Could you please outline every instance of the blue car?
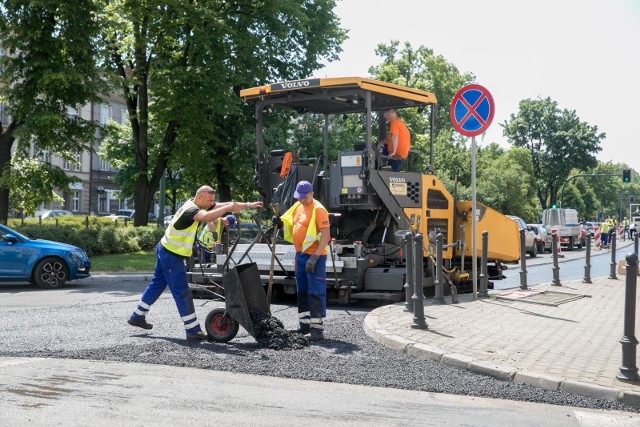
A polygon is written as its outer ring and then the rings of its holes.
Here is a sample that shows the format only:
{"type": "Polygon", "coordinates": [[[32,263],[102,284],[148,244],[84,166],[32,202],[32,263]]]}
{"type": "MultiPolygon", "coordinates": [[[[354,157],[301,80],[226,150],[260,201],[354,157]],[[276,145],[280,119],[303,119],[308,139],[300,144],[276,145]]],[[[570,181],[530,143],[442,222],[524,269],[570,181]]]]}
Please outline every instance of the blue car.
{"type": "Polygon", "coordinates": [[[29,238],[7,227],[0,224],[0,281],[28,281],[42,288],[58,288],[64,285],[65,281],[89,277],[91,264],[85,251],[74,246],[63,243],[29,238]]]}

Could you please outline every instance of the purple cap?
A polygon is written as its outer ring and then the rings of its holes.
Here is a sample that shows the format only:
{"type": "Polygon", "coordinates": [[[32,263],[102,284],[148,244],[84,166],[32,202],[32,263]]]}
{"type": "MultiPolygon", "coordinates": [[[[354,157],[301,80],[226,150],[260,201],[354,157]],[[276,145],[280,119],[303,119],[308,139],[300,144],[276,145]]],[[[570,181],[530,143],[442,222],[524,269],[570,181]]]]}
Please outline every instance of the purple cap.
{"type": "Polygon", "coordinates": [[[297,199],[304,199],[309,193],[313,192],[313,188],[311,183],[307,181],[301,181],[297,184],[294,196],[297,199]]]}
{"type": "Polygon", "coordinates": [[[234,227],[235,223],[236,223],[236,219],[234,215],[227,215],[225,218],[227,222],[229,227],[234,227]]]}

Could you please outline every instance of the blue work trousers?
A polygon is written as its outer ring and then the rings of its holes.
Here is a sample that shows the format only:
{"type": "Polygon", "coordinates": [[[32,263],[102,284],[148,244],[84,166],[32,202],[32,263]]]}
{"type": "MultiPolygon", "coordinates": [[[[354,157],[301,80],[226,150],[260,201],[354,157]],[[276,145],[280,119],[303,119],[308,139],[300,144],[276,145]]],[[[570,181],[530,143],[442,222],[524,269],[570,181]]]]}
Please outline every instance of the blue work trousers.
{"type": "Polygon", "coordinates": [[[305,266],[311,255],[297,252],[295,260],[295,273],[297,289],[297,299],[300,329],[303,330],[308,330],[313,334],[322,334],[323,330],[323,319],[326,315],[326,255],[319,257],[315,265],[315,269],[313,273],[306,273],[305,266]]]}
{"type": "Polygon", "coordinates": [[[150,283],[143,293],[136,309],[131,316],[132,319],[143,319],[149,311],[150,307],[159,297],[168,286],[171,292],[187,333],[193,333],[201,331],[195,312],[193,296],[188,284],[185,258],[174,254],[164,249],[165,248],[159,242],[156,248],[156,262],[154,275],[150,283]]]}
{"type": "MultiPolygon", "coordinates": [[[[388,159],[388,163],[390,167],[391,165],[392,171],[399,172],[400,170],[401,165],[404,163],[404,159],[400,159],[396,160],[389,158],[388,159]]],[[[386,145],[385,143],[383,146],[382,154],[386,156],[390,155],[386,145]]]]}

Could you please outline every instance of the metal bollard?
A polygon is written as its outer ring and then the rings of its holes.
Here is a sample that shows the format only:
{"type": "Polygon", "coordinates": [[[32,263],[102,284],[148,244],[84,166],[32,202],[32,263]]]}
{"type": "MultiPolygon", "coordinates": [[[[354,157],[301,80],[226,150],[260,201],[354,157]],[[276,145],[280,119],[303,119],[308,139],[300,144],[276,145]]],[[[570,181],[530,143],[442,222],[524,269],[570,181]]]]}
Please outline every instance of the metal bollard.
{"type": "Polygon", "coordinates": [[[612,279],[617,279],[616,270],[616,234],[614,233],[610,235],[611,254],[610,271],[609,278],[612,279]]]}
{"type": "Polygon", "coordinates": [[[626,256],[626,276],[625,297],[624,320],[624,335],[619,341],[622,345],[622,366],[619,368],[620,372],[616,375],[617,379],[624,381],[636,381],[640,380],[640,376],[636,364],[636,350],[638,343],[635,333],[636,290],[637,284],[638,254],[631,253],[626,256]]]}
{"type": "Polygon", "coordinates": [[[638,246],[639,242],[639,238],[640,230],[636,230],[636,231],[634,234],[634,253],[638,255],[638,251],[639,247],[638,246]]]}
{"type": "Polygon", "coordinates": [[[412,312],[414,309],[414,302],[412,298],[414,291],[415,284],[414,273],[414,238],[413,233],[409,231],[405,234],[404,239],[406,250],[406,282],[404,286],[406,299],[405,300],[405,311],[412,312]]]}
{"type": "Polygon", "coordinates": [[[435,289],[434,294],[434,304],[446,304],[443,293],[443,272],[442,274],[443,264],[442,260],[443,254],[443,235],[439,232],[436,237],[436,274],[434,284],[435,289]]]}
{"type": "Polygon", "coordinates": [[[552,235],[552,249],[553,265],[552,270],[553,274],[553,278],[551,286],[562,286],[559,277],[558,254],[557,249],[559,244],[558,237],[557,233],[553,232],[552,235]]]}
{"type": "Polygon", "coordinates": [[[488,232],[483,230],[482,235],[482,244],[481,269],[479,277],[479,289],[478,296],[481,298],[488,298],[488,268],[487,264],[488,260],[488,232]]]}
{"type": "Polygon", "coordinates": [[[586,254],[585,259],[584,274],[583,283],[592,283],[590,276],[591,266],[590,262],[591,250],[591,234],[587,234],[586,247],[586,254]]]}
{"type": "Polygon", "coordinates": [[[424,277],[423,264],[424,251],[423,246],[423,238],[422,234],[417,234],[413,237],[414,251],[414,266],[415,270],[414,277],[414,293],[412,299],[413,299],[414,313],[413,323],[411,324],[411,328],[418,329],[427,329],[428,326],[425,320],[424,309],[423,278],[424,277]]]}
{"type": "Polygon", "coordinates": [[[524,290],[528,290],[527,281],[526,258],[525,232],[525,230],[520,230],[520,263],[521,267],[520,274],[520,289],[524,290]]]}

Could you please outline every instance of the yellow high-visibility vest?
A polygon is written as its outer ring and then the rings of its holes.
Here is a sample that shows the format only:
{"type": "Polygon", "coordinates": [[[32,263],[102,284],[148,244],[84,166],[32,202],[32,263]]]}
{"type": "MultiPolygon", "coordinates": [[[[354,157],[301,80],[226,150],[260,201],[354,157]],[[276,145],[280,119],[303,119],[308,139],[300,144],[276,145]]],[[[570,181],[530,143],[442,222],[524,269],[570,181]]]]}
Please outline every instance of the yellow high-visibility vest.
{"type": "Polygon", "coordinates": [[[191,200],[189,200],[179,209],[172,219],[170,224],[167,228],[164,235],[161,240],[162,246],[173,253],[186,257],[190,257],[192,254],[192,250],[196,237],[197,230],[200,223],[198,221],[194,221],[192,225],[186,229],[182,230],[177,230],[174,226],[176,222],[187,209],[195,207],[195,208],[199,209],[197,205],[191,200]]]}
{"type": "MultiPolygon", "coordinates": [[[[321,236],[317,231],[316,218],[316,209],[320,208],[324,209],[323,205],[318,201],[314,199],[314,207],[310,221],[302,247],[302,252],[303,252],[316,242],[320,240],[321,236]]],[[[283,223],[284,240],[294,244],[293,235],[293,217],[295,210],[302,204],[298,201],[280,217],[283,223]]]]}
{"type": "Polygon", "coordinates": [[[197,240],[202,246],[209,249],[213,249],[217,243],[220,243],[222,238],[222,232],[223,226],[221,217],[217,219],[216,229],[213,233],[205,223],[198,232],[197,240]]]}

